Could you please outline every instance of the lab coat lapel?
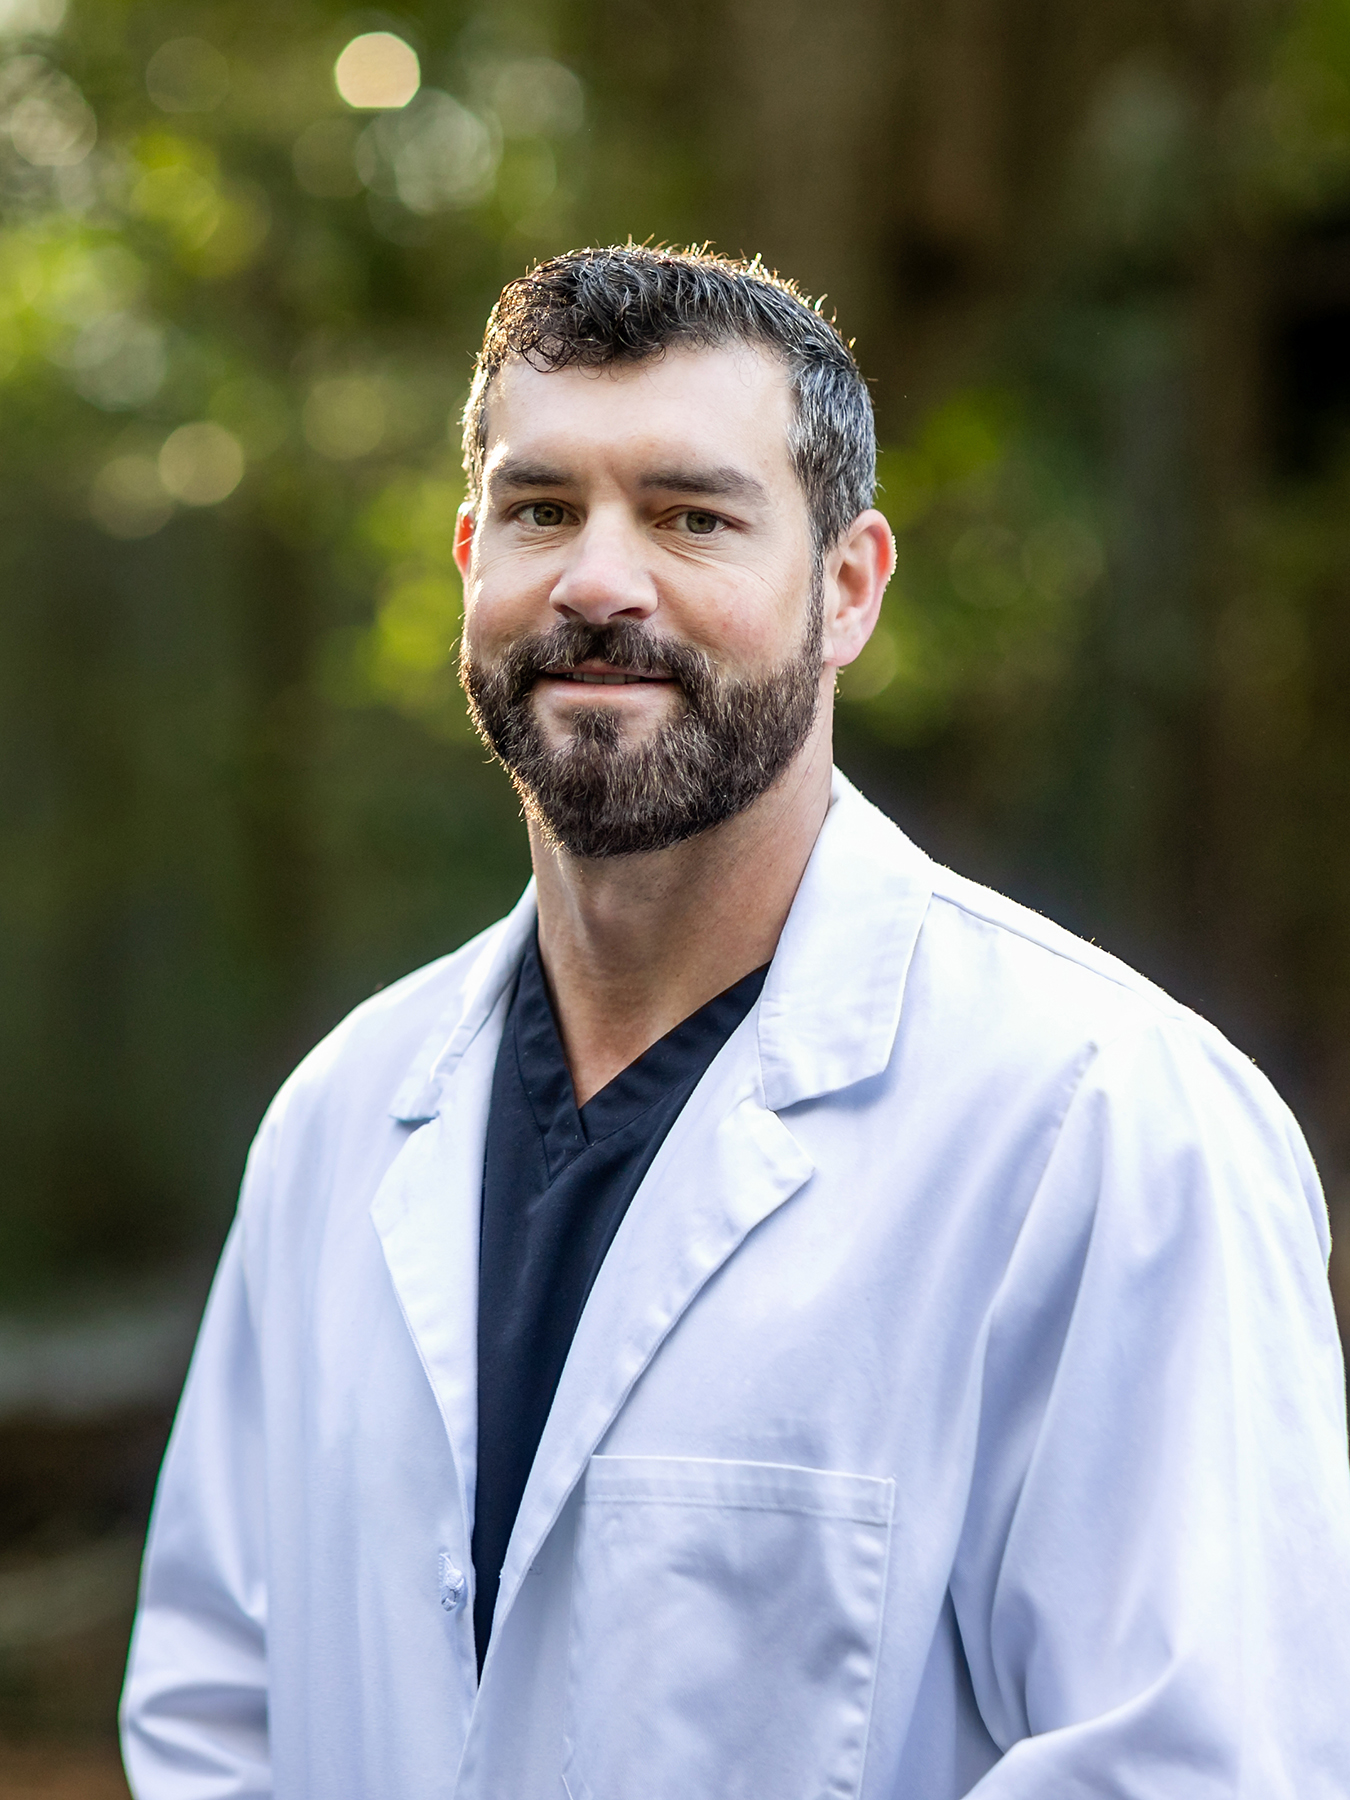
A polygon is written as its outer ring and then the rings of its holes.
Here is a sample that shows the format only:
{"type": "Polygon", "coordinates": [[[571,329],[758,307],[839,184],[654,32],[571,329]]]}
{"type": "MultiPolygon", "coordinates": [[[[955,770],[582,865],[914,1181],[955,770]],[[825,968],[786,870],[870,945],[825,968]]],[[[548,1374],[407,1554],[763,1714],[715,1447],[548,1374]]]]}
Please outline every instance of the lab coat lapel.
{"type": "Polygon", "coordinates": [[[751,1231],[805,1184],[814,1166],[787,1129],[763,1104],[754,1036],[747,1022],[731,1040],[672,1129],[635,1197],[602,1266],[581,1317],[526,1488],[502,1573],[491,1644],[495,1646],[524,1576],[596,1447],[655,1352],[706,1283],[751,1231]]]}
{"type": "Polygon", "coordinates": [[[457,1466],[468,1550],[476,1483],[478,1257],[484,1146],[496,1055],[515,971],[535,919],[533,883],[515,909],[487,938],[458,1000],[424,1046],[395,1099],[393,1115],[414,1130],[377,1189],[370,1211],[401,1310],[437,1400],[457,1466]]]}

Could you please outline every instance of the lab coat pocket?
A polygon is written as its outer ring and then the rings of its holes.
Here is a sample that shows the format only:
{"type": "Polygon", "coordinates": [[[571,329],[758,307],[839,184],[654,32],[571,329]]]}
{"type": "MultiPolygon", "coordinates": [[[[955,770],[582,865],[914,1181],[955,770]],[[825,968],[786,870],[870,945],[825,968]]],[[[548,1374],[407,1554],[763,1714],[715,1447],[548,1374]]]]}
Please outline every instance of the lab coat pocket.
{"type": "Polygon", "coordinates": [[[882,1617],[894,1483],[873,1477],[775,1464],[697,1459],[596,1455],[585,1476],[574,1561],[564,1780],[572,1800],[853,1800],[861,1781],[882,1617]]]}

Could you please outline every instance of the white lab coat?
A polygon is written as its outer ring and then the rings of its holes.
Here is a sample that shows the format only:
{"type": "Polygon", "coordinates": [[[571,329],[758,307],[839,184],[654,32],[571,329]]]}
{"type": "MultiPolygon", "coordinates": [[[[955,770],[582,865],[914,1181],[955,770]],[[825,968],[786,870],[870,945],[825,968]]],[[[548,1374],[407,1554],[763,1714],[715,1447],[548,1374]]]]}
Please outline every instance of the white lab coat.
{"type": "Polygon", "coordinates": [[[125,1699],[125,1751],[138,1800],[885,1800],[1343,1800],[1350,1792],[1350,1514],[1341,1359],[1325,1277],[1327,1216],[1299,1130],[1263,1077],[1214,1030],[1112,959],[1007,901],[935,866],[841,779],[758,1004],[726,1044],[658,1153],[614,1241],[583,1314],[512,1535],[482,1687],[475,1682],[469,1546],[474,1492],[477,1229],[488,1091],[512,976],[534,917],[532,893],[483,937],[359,1007],[287,1082],[258,1134],[158,1492],[125,1699]]]}

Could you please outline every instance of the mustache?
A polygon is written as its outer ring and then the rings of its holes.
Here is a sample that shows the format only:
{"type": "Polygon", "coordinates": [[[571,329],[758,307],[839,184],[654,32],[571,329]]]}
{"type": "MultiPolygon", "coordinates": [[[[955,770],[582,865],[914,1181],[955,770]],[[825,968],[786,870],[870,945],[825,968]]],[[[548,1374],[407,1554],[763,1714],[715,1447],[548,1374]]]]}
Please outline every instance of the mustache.
{"type": "Polygon", "coordinates": [[[571,669],[585,662],[600,662],[640,674],[669,677],[688,694],[705,690],[714,676],[708,658],[698,650],[624,619],[596,626],[580,620],[564,620],[548,632],[518,640],[504,656],[495,673],[513,704],[524,700],[540,677],[550,671],[571,669]]]}

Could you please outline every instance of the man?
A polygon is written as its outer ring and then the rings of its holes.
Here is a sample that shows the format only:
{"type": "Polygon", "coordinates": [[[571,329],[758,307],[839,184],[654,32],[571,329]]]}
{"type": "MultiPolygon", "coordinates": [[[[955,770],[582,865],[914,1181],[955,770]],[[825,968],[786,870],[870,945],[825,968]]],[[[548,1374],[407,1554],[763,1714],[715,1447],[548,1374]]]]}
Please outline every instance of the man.
{"type": "Polygon", "coordinates": [[[463,678],[480,731],[511,772],[525,807],[536,881],[501,925],[356,1010],[287,1083],[260,1131],[169,1451],[154,1520],[125,1700],[126,1757],[139,1800],[271,1795],[318,1800],[916,1800],[1239,1796],[1316,1800],[1350,1794],[1350,1517],[1341,1362],[1325,1280],[1326,1214],[1298,1128],[1260,1075],[1210,1028],[1109,957],[930,862],[831,769],[831,687],[874,626],[894,549],[872,499],[874,454],[867,389],[834,329],[759,266],[633,248],[565,255],[508,287],[490,323],[466,417],[463,678]]]}

